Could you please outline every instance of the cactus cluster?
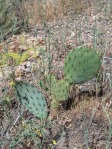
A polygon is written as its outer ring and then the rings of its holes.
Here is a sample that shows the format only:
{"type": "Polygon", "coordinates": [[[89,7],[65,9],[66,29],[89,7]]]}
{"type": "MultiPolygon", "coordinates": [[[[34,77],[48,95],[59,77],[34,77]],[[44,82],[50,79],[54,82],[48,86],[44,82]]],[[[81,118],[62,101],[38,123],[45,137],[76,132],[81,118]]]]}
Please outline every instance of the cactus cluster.
{"type": "Polygon", "coordinates": [[[47,118],[48,112],[47,107],[47,103],[44,97],[40,91],[38,91],[36,87],[30,84],[22,82],[16,82],[15,86],[16,92],[22,104],[32,113],[38,117],[42,119],[47,118]]]}
{"type": "MultiPolygon", "coordinates": [[[[68,99],[69,93],[70,84],[80,84],[85,82],[91,79],[96,76],[100,67],[100,60],[99,56],[95,50],[93,49],[81,47],[77,47],[77,48],[70,51],[66,57],[64,67],[65,79],[57,80],[55,76],[51,74],[48,75],[47,78],[49,92],[51,93],[52,97],[51,107],[58,107],[60,101],[65,101],[68,99]]],[[[23,105],[25,105],[28,110],[40,118],[47,118],[48,113],[46,100],[45,99],[41,92],[40,92],[33,86],[29,84],[22,82],[16,82],[16,83],[15,87],[20,100],[23,105]]]]}
{"type": "Polygon", "coordinates": [[[100,65],[100,60],[99,56],[95,50],[93,49],[82,47],[76,47],[78,48],[74,49],[68,53],[68,54],[65,60],[64,71],[66,80],[71,84],[80,84],[86,82],[96,76],[96,74],[97,74],[101,64],[100,65]]]}

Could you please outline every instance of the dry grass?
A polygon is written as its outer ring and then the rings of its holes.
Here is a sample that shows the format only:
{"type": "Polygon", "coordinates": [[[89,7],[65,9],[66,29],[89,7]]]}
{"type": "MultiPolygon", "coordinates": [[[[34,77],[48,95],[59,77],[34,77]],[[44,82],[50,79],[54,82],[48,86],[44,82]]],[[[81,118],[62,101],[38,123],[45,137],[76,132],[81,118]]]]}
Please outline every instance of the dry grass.
{"type": "MultiPolygon", "coordinates": [[[[100,97],[93,100],[94,99],[89,98],[89,100],[84,100],[80,101],[76,107],[70,110],[66,111],[62,112],[64,113],[59,114],[58,121],[64,125],[67,129],[67,135],[68,133],[66,140],[68,146],[67,148],[63,147],[63,149],[80,148],[80,149],[89,147],[93,149],[97,148],[101,149],[105,149],[107,144],[107,140],[109,133],[109,128],[110,122],[109,124],[109,119],[112,119],[112,114],[111,110],[107,110],[106,108],[104,112],[104,110],[102,107],[102,98],[104,97],[100,97]],[[108,118],[106,115],[105,111],[108,113],[108,118]]],[[[57,144],[57,148],[55,149],[61,149],[60,145],[63,146],[64,146],[65,142],[58,142],[57,144]]],[[[109,143],[111,147],[111,140],[109,143]]]]}
{"type": "Polygon", "coordinates": [[[44,20],[46,21],[50,21],[54,20],[58,18],[60,18],[72,12],[76,13],[80,13],[81,12],[85,9],[89,7],[91,5],[91,1],[89,0],[84,1],[82,0],[68,0],[70,1],[64,0],[46,0],[46,3],[35,0],[33,0],[33,1],[32,5],[31,5],[27,3],[26,6],[27,13],[30,17],[29,22],[30,20],[30,23],[34,24],[38,24],[40,22],[44,20]]]}

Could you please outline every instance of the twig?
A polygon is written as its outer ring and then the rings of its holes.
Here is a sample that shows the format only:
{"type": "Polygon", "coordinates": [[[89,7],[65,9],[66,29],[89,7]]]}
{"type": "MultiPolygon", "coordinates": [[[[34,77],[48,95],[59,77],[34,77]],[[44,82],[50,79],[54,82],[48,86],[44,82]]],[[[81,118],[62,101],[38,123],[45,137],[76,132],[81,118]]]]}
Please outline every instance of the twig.
{"type": "MultiPolygon", "coordinates": [[[[20,117],[20,113],[18,116],[11,127],[9,131],[11,131],[12,130],[14,126],[17,122],[20,117]]],[[[5,134],[8,135],[7,129],[8,130],[10,126],[10,123],[6,128],[2,135],[2,139],[5,134]]]]}

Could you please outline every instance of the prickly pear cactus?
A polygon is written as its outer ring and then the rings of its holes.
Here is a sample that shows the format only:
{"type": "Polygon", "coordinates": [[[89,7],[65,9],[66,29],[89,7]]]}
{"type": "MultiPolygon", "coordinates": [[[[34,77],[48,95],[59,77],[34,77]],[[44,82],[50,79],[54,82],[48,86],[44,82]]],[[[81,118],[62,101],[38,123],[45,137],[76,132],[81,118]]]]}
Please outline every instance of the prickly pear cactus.
{"type": "MultiPolygon", "coordinates": [[[[54,77],[56,76],[51,75],[51,80],[49,77],[48,80],[50,79],[51,85],[50,83],[51,93],[52,97],[53,95],[53,100],[60,101],[64,101],[68,99],[69,91],[69,83],[64,80],[65,79],[59,80],[58,80],[54,77]]],[[[53,105],[54,105],[58,102],[53,101],[53,105]]]]}
{"type": "Polygon", "coordinates": [[[83,83],[91,79],[97,75],[95,74],[97,74],[101,64],[100,61],[99,54],[98,56],[97,52],[93,49],[82,47],[76,47],[78,48],[74,49],[68,53],[68,54],[65,60],[64,71],[66,80],[71,84],[78,84],[83,83]]]}
{"type": "Polygon", "coordinates": [[[48,113],[46,100],[45,99],[41,92],[37,90],[37,88],[30,84],[22,82],[16,82],[15,87],[17,94],[22,104],[32,113],[38,117],[42,119],[45,118],[47,118],[48,113]]]}
{"type": "Polygon", "coordinates": [[[59,101],[64,101],[68,99],[69,91],[69,86],[68,82],[67,82],[63,79],[61,80],[59,80],[56,85],[56,88],[54,94],[56,100],[59,101]]]}

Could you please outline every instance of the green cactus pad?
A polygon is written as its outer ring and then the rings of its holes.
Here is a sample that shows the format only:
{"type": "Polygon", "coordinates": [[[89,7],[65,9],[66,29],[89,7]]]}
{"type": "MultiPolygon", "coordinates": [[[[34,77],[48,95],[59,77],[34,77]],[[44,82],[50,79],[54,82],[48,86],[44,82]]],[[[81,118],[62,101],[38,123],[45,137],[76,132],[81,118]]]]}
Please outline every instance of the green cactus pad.
{"type": "Polygon", "coordinates": [[[92,79],[94,77],[95,77],[98,72],[99,69],[101,65],[99,56],[95,50],[93,49],[82,47],[76,47],[78,48],[74,49],[68,53],[68,54],[65,60],[64,70],[66,81],[67,79],[68,83],[73,84],[80,84],[92,79]]]}
{"type": "Polygon", "coordinates": [[[47,118],[48,112],[47,107],[47,103],[44,97],[41,92],[37,90],[37,88],[30,84],[22,82],[16,82],[15,87],[17,94],[22,104],[32,113],[38,117],[42,119],[47,118]]]}
{"type": "Polygon", "coordinates": [[[49,89],[51,91],[51,95],[53,96],[55,100],[60,101],[64,101],[68,99],[69,91],[69,86],[68,81],[67,83],[64,79],[60,80],[57,80],[54,75],[49,75],[47,79],[48,79],[49,85],[50,86],[49,89]]]}
{"type": "Polygon", "coordinates": [[[64,101],[68,99],[69,91],[69,86],[68,82],[67,82],[63,79],[61,80],[60,80],[57,82],[54,95],[56,100],[59,101],[64,101]]]}

